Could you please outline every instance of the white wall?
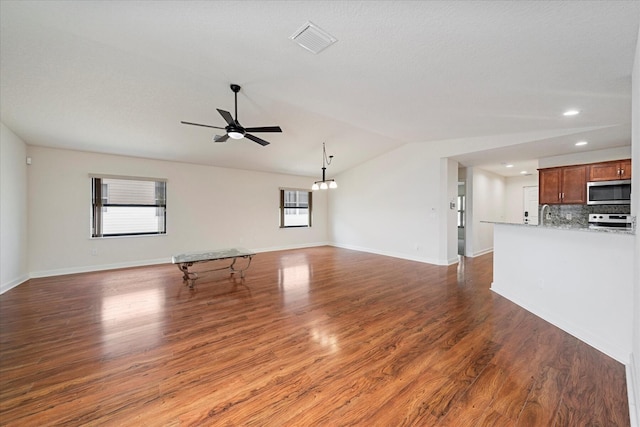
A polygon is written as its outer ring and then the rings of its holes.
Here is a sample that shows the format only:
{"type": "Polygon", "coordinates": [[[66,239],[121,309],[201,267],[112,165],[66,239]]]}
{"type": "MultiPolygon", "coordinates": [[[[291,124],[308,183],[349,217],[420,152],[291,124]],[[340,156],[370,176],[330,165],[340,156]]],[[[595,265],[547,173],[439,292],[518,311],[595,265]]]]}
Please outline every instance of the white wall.
{"type": "Polygon", "coordinates": [[[493,283],[491,289],[540,317],[623,363],[628,363],[631,345],[633,314],[633,251],[635,236],[615,233],[554,229],[516,225],[495,224],[495,241],[493,283]]]}
{"type": "Polygon", "coordinates": [[[279,229],[279,187],[310,189],[311,178],[237,170],[198,165],[29,146],[28,152],[33,164],[28,168],[29,182],[29,270],[34,277],[127,266],[168,262],[173,254],[189,251],[240,246],[260,252],[264,251],[327,244],[327,196],[325,192],[314,192],[313,228],[279,229]],[[90,173],[161,178],[167,178],[167,234],[160,236],[128,237],[96,239],[90,239],[90,214],[91,200],[90,173]]]}
{"type": "Polygon", "coordinates": [[[27,176],[26,153],[27,149],[26,144],[4,125],[0,123],[0,274],[0,294],[28,279],[28,271],[27,258],[28,254],[27,221],[27,191],[28,185],[27,176]]]}
{"type": "Polygon", "coordinates": [[[494,246],[493,237],[493,224],[486,223],[486,221],[503,222],[505,207],[505,178],[501,176],[476,167],[467,169],[467,196],[469,212],[467,225],[472,227],[467,232],[467,239],[465,253],[469,256],[478,256],[492,251],[494,246]]]}
{"type": "Polygon", "coordinates": [[[505,222],[516,223],[523,223],[524,201],[524,187],[538,186],[538,173],[527,176],[523,176],[507,177],[505,180],[505,207],[504,218],[505,222]]]}
{"type": "MultiPolygon", "coordinates": [[[[336,176],[340,188],[331,194],[329,215],[331,219],[330,238],[336,246],[442,265],[451,263],[450,255],[457,244],[457,236],[454,224],[448,222],[449,164],[440,159],[458,159],[464,163],[464,154],[506,147],[543,139],[584,132],[580,129],[566,130],[549,130],[515,134],[486,136],[435,141],[410,143],[382,155],[336,176]],[[446,238],[440,227],[446,223],[446,238]],[[447,176],[447,182],[442,181],[442,176],[447,176]]],[[[504,195],[504,182],[501,190],[488,184],[486,193],[481,181],[477,200],[471,201],[472,176],[467,177],[467,215],[476,221],[475,226],[469,220],[466,227],[476,230],[466,230],[467,237],[465,253],[475,256],[492,250],[492,224],[481,224],[481,220],[504,220],[504,195]],[[474,214],[472,204],[479,202],[479,215],[474,214]]]]}
{"type": "MultiPolygon", "coordinates": [[[[635,398],[635,402],[631,401],[631,411],[635,413],[635,419],[636,425],[640,425],[640,261],[640,229],[637,225],[635,238],[634,287],[634,294],[633,347],[630,368],[631,373],[628,378],[632,384],[629,388],[635,398]]],[[[640,213],[640,102],[640,29],[636,48],[635,61],[632,76],[632,177],[632,188],[635,189],[632,193],[631,213],[636,216],[637,221],[640,213]]]]}
{"type": "Polygon", "coordinates": [[[441,191],[446,191],[446,183],[441,183],[441,156],[432,156],[427,145],[419,144],[408,144],[343,173],[336,177],[340,188],[331,194],[330,213],[332,224],[331,238],[336,246],[437,264],[446,264],[448,259],[441,259],[440,234],[440,215],[446,215],[448,208],[442,205],[441,191]]]}

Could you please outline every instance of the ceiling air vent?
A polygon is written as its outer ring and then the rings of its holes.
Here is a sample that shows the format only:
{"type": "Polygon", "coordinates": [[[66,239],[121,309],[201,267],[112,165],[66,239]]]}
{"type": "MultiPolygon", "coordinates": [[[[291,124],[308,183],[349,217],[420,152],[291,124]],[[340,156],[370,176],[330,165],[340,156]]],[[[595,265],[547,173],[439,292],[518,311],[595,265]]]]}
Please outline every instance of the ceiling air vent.
{"type": "Polygon", "coordinates": [[[309,21],[306,23],[289,38],[295,41],[302,47],[315,54],[317,54],[331,45],[338,41],[337,39],[309,21]]]}

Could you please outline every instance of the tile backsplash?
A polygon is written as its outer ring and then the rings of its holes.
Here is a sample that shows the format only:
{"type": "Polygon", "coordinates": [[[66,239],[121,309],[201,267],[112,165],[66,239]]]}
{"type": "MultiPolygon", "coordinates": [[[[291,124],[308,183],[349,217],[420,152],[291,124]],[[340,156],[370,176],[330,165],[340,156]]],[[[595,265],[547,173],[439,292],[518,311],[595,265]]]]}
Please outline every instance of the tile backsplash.
{"type": "MultiPolygon", "coordinates": [[[[545,220],[545,224],[560,226],[566,225],[575,226],[588,226],[588,214],[598,213],[630,214],[630,205],[549,205],[548,211],[551,213],[551,219],[545,220]],[[570,219],[566,218],[570,215],[570,219]]],[[[540,213],[541,206],[538,208],[540,213]]]]}

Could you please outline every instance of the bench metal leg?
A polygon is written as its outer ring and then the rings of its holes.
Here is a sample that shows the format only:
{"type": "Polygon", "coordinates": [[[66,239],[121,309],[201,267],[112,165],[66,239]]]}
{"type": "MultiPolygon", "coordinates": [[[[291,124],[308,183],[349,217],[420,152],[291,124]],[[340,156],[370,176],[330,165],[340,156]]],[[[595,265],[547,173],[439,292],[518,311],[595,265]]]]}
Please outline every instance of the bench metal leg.
{"type": "Polygon", "coordinates": [[[241,278],[244,278],[245,271],[249,268],[250,265],[252,260],[252,256],[244,256],[241,258],[248,258],[248,260],[247,264],[244,268],[240,269],[236,269],[234,268],[237,258],[234,258],[232,263],[229,267],[230,271],[231,276],[232,275],[237,272],[240,272],[241,278]]]}
{"type": "Polygon", "coordinates": [[[198,274],[195,272],[189,272],[188,268],[194,264],[192,263],[181,263],[177,265],[179,266],[178,267],[183,273],[183,283],[193,289],[195,280],[198,278],[198,274]]]}
{"type": "MultiPolygon", "coordinates": [[[[234,257],[230,265],[224,267],[203,271],[202,273],[227,269],[229,270],[231,275],[239,272],[241,277],[244,278],[245,272],[249,267],[252,260],[252,256],[248,255],[249,256],[234,257]],[[238,258],[242,258],[249,259],[245,267],[240,269],[236,268],[236,262],[238,258]]],[[[198,273],[189,271],[189,267],[193,266],[194,262],[190,262],[186,263],[181,263],[177,264],[178,267],[183,274],[183,281],[188,287],[193,290],[195,281],[199,278],[198,273]]]]}

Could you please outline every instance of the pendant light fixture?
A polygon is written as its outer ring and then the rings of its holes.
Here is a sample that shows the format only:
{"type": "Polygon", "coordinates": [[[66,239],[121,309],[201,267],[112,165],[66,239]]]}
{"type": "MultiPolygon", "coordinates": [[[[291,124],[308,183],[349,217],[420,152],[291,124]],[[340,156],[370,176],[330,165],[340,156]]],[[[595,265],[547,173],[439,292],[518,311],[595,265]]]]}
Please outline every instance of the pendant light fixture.
{"type": "Polygon", "coordinates": [[[326,180],[325,176],[326,166],[330,165],[333,158],[333,155],[327,157],[325,146],[325,143],[323,143],[323,151],[322,174],[322,181],[315,181],[312,186],[312,190],[319,190],[317,189],[325,190],[329,188],[333,189],[337,188],[337,184],[334,179],[326,180]]]}

